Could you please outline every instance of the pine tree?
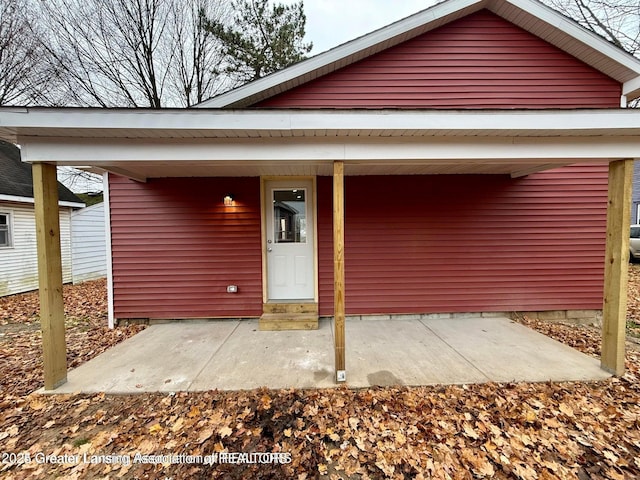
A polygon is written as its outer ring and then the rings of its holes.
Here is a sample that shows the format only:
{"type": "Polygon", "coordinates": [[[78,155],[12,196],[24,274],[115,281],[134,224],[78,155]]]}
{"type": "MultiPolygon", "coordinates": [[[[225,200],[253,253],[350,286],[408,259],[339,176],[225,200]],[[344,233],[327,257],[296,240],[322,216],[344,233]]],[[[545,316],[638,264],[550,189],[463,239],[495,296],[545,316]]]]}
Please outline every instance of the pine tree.
{"type": "Polygon", "coordinates": [[[225,60],[217,72],[224,73],[233,78],[240,84],[260,78],[304,59],[306,55],[312,48],[312,43],[304,43],[306,17],[303,10],[303,2],[287,5],[277,4],[270,6],[268,0],[237,0],[232,2],[234,14],[230,21],[224,23],[217,20],[206,20],[205,28],[220,41],[225,60]]]}

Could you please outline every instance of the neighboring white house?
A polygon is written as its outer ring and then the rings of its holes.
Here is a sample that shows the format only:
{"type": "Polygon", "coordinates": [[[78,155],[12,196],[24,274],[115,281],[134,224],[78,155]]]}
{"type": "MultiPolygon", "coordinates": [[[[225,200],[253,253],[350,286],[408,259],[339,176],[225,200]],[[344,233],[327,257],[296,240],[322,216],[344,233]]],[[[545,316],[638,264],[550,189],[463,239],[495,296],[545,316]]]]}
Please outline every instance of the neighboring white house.
{"type": "Polygon", "coordinates": [[[73,283],[77,283],[98,278],[105,277],[107,273],[106,264],[105,216],[104,202],[71,212],[72,252],[72,273],[73,283]]]}
{"type": "MultiPolygon", "coordinates": [[[[38,279],[35,218],[31,166],[20,161],[20,150],[14,145],[0,140],[0,296],[8,295],[38,289],[38,279]]],[[[63,282],[72,282],[71,239],[71,214],[73,209],[81,208],[85,205],[69,190],[59,183],[60,234],[62,259],[63,282]]]]}

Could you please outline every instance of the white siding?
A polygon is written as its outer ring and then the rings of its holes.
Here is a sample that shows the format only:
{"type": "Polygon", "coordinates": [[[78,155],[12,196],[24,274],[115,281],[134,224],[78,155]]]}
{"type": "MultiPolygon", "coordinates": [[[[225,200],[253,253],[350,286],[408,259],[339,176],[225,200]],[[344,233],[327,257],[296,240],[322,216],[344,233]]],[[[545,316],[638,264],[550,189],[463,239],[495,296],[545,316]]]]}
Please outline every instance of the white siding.
{"type": "MultiPolygon", "coordinates": [[[[0,248],[0,296],[8,295],[38,289],[37,255],[36,246],[35,217],[33,205],[0,202],[0,211],[10,213],[12,225],[12,246],[8,248],[0,248]]],[[[65,283],[71,282],[71,208],[61,207],[60,212],[61,246],[63,277],[65,283]]]]}
{"type": "Polygon", "coordinates": [[[106,254],[104,202],[75,211],[71,214],[73,283],[77,283],[88,280],[106,276],[106,254]]]}

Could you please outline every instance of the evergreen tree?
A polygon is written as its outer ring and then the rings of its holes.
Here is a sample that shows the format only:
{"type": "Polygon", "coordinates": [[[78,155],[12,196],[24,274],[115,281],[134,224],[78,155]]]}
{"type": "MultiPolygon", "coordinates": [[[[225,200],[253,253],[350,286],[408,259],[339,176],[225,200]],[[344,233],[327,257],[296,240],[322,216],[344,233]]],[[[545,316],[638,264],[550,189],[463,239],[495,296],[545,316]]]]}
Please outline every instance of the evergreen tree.
{"type": "Polygon", "coordinates": [[[277,4],[270,6],[268,0],[236,0],[232,2],[233,17],[227,22],[208,18],[204,28],[220,41],[225,60],[218,70],[218,73],[226,73],[240,84],[260,78],[304,59],[306,55],[312,48],[312,43],[304,43],[306,17],[303,10],[303,2],[287,5],[277,4]]]}

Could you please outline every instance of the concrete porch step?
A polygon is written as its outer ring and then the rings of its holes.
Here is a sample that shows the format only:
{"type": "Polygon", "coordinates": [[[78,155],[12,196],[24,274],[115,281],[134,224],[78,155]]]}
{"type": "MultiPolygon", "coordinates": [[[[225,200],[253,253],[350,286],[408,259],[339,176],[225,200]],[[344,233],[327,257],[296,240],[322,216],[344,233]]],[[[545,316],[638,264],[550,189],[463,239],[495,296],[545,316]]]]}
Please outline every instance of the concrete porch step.
{"type": "Polygon", "coordinates": [[[318,313],[264,313],[259,320],[259,330],[264,331],[300,330],[318,330],[318,313]]]}

